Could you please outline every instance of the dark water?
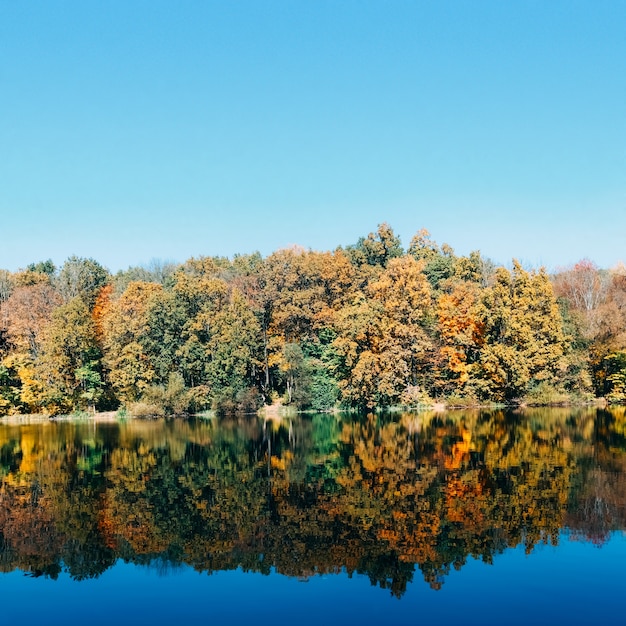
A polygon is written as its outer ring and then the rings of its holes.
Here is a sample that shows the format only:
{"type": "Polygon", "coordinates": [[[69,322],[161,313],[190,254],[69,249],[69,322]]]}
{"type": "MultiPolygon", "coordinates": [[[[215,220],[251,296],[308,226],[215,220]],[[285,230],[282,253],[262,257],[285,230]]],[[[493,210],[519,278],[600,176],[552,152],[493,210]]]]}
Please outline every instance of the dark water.
{"type": "Polygon", "coordinates": [[[225,420],[166,421],[105,424],[60,422],[18,426],[0,425],[0,623],[167,624],[193,619],[194,623],[229,623],[490,624],[625,624],[622,592],[626,559],[626,438],[625,409],[541,410],[521,412],[474,412],[356,417],[319,415],[266,423],[255,417],[225,420]]]}

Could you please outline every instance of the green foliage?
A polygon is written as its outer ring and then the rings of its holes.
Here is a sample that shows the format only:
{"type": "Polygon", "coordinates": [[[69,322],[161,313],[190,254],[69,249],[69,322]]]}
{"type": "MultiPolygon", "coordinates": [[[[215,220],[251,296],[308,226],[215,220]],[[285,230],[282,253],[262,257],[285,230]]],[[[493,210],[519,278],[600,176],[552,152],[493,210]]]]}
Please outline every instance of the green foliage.
{"type": "Polygon", "coordinates": [[[79,382],[81,391],[79,396],[80,400],[84,401],[90,406],[94,407],[102,395],[102,390],[103,382],[101,374],[98,370],[99,362],[95,360],[75,369],[75,379],[79,382]]]}
{"type": "Polygon", "coordinates": [[[331,328],[322,328],[318,334],[318,341],[310,341],[302,343],[302,349],[305,359],[305,366],[308,374],[309,382],[308,390],[309,400],[306,407],[316,411],[327,411],[335,407],[338,403],[340,396],[339,382],[336,375],[341,359],[334,347],[333,343],[336,338],[336,334],[331,328]]]}
{"type": "Polygon", "coordinates": [[[12,377],[9,369],[3,365],[0,364],[0,415],[5,415],[12,409],[10,408],[19,406],[19,381],[12,377]]]}
{"type": "Polygon", "coordinates": [[[150,364],[153,375],[151,382],[159,384],[167,384],[171,372],[181,372],[188,384],[200,377],[196,372],[202,370],[204,364],[201,363],[194,368],[185,357],[189,350],[181,349],[182,339],[185,335],[185,325],[190,321],[183,305],[173,292],[158,291],[148,302],[145,313],[145,328],[136,338],[146,359],[150,364]]]}
{"type": "Polygon", "coordinates": [[[455,273],[458,261],[454,254],[453,250],[445,243],[441,248],[431,239],[428,230],[422,229],[412,238],[408,253],[416,259],[424,261],[424,273],[433,289],[438,289],[443,282],[451,278],[455,273]]]}
{"type": "Polygon", "coordinates": [[[264,402],[261,394],[258,389],[254,388],[239,389],[237,390],[230,388],[222,388],[218,392],[213,394],[212,408],[218,415],[222,416],[234,413],[252,414],[257,412],[264,402]]]}
{"type": "Polygon", "coordinates": [[[131,404],[128,408],[129,412],[135,416],[183,416],[195,411],[197,399],[192,391],[186,387],[183,377],[178,373],[171,373],[166,385],[152,385],[145,390],[139,403],[131,404]]]}
{"type": "Polygon", "coordinates": [[[50,258],[47,260],[29,264],[26,269],[30,272],[45,274],[49,276],[54,276],[56,272],[56,267],[50,258]]]}
{"type": "Polygon", "coordinates": [[[428,262],[424,268],[424,272],[433,289],[439,289],[444,282],[454,276],[456,261],[454,257],[450,256],[439,255],[434,259],[428,262]]]}
{"type": "Polygon", "coordinates": [[[257,319],[247,306],[241,294],[235,291],[231,293],[228,301],[221,310],[214,315],[210,329],[207,345],[209,359],[205,369],[208,385],[213,389],[227,388],[233,390],[235,396],[252,386],[255,369],[260,365],[258,357],[260,335],[257,319]]]}
{"type": "Polygon", "coordinates": [[[367,237],[361,237],[358,241],[356,245],[347,249],[350,256],[357,265],[386,266],[390,259],[402,256],[403,252],[401,242],[387,223],[383,223],[378,226],[376,233],[369,233],[367,237]]]}
{"type": "Polygon", "coordinates": [[[609,355],[604,360],[607,374],[606,378],[609,388],[606,398],[611,403],[626,403],[626,351],[620,351],[609,355]]]}
{"type": "Polygon", "coordinates": [[[332,375],[328,370],[322,368],[314,370],[311,377],[310,396],[309,407],[316,411],[327,411],[336,406],[339,399],[340,392],[337,380],[332,375]]]}
{"type": "Polygon", "coordinates": [[[294,404],[299,407],[308,405],[310,400],[311,371],[309,365],[305,359],[302,349],[298,343],[286,343],[282,348],[280,369],[285,380],[286,388],[286,404],[294,404]]]}

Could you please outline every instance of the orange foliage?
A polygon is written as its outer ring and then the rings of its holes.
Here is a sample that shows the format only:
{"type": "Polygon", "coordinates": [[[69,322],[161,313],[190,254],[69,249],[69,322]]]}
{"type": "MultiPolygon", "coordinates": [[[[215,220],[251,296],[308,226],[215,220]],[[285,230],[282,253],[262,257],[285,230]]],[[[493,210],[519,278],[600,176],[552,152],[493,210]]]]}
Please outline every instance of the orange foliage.
{"type": "Polygon", "coordinates": [[[113,291],[113,285],[109,284],[101,288],[96,299],[92,312],[92,318],[94,322],[97,340],[99,344],[102,344],[104,337],[103,321],[108,312],[111,302],[113,291]]]}

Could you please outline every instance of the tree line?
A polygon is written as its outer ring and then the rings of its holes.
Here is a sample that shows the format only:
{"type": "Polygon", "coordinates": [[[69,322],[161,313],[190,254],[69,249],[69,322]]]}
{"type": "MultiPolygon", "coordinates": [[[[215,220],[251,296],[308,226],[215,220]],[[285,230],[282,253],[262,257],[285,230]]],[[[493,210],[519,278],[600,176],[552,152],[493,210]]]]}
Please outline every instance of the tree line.
{"type": "Polygon", "coordinates": [[[511,267],[498,267],[478,252],[458,256],[448,244],[437,245],[423,229],[414,236],[406,250],[390,226],[383,224],[355,244],[322,252],[293,247],[264,256],[257,254],[192,258],[181,264],[157,262],[112,274],[94,259],[71,257],[58,269],[51,261],[38,262],[16,272],[0,270],[0,414],[45,412],[51,414],[90,409],[111,410],[121,407],[135,415],[183,414],[208,409],[224,412],[254,410],[265,404],[278,403],[316,410],[427,405],[439,400],[455,406],[489,402],[543,404],[586,400],[601,396],[618,403],[626,398],[626,269],[602,270],[587,260],[549,275],[544,269],[528,270],[514,260],[511,267]]]}

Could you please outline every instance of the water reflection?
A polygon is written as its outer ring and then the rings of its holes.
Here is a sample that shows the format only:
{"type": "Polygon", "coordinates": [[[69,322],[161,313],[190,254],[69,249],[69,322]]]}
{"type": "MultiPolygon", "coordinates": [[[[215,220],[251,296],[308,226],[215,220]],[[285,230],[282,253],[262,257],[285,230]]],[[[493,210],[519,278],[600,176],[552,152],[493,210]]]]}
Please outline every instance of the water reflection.
{"type": "Polygon", "coordinates": [[[18,426],[0,425],[0,568],[56,578],[64,569],[75,579],[95,578],[119,559],[138,564],[158,563],[164,570],[184,563],[205,572],[238,569],[266,573],[273,570],[304,579],[314,574],[340,572],[367,574],[371,582],[401,596],[417,572],[436,589],[442,585],[451,568],[461,569],[471,556],[489,562],[506,549],[522,545],[528,553],[539,543],[557,543],[564,529],[574,538],[602,544],[612,531],[625,529],[626,411],[543,409],[521,412],[481,411],[438,414],[370,415],[365,417],[318,415],[275,422],[249,418],[214,421],[136,421],[104,424],[60,422],[18,426]]]}

